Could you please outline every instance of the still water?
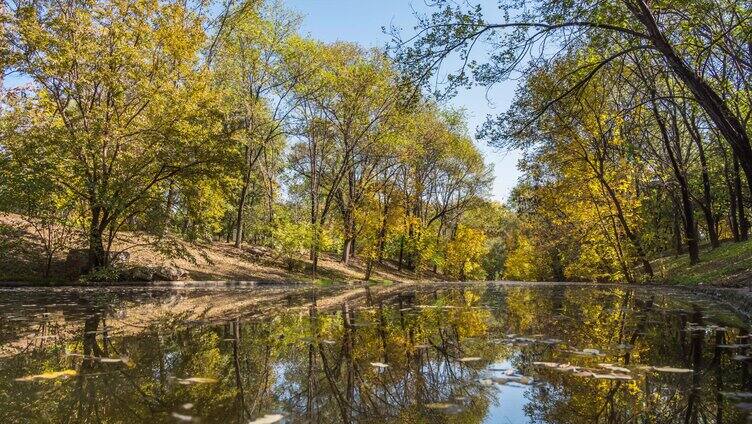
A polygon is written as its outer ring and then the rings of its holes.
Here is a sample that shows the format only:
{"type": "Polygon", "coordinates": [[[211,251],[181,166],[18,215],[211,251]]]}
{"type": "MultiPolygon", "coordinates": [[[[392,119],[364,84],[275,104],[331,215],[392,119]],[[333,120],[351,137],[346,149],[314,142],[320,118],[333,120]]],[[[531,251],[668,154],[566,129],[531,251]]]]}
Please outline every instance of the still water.
{"type": "Polygon", "coordinates": [[[464,286],[424,286],[402,290],[316,291],[310,288],[281,289],[17,289],[0,291],[0,423],[333,423],[342,422],[372,423],[746,423],[752,400],[749,323],[720,305],[684,294],[611,287],[555,286],[529,288],[492,284],[464,286]]]}

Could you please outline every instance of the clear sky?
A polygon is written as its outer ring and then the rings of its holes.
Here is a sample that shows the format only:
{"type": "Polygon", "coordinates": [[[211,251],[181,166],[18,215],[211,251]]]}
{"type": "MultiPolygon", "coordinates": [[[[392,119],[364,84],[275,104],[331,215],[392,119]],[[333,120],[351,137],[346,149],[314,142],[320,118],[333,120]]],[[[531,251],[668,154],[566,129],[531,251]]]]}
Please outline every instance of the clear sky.
{"type": "MultiPolygon", "coordinates": [[[[382,32],[382,27],[393,24],[404,29],[405,34],[411,34],[415,21],[412,10],[426,11],[424,0],[285,0],[286,6],[304,15],[302,33],[323,41],[350,41],[371,47],[382,47],[389,41],[389,37],[382,32]]],[[[474,135],[476,127],[484,122],[486,115],[500,113],[507,109],[512,100],[516,85],[516,81],[508,81],[496,87],[487,95],[484,88],[478,88],[462,92],[450,102],[453,106],[466,108],[470,133],[474,135]]],[[[520,156],[517,152],[503,153],[487,146],[481,140],[478,144],[486,157],[486,161],[494,166],[495,179],[492,194],[495,199],[503,201],[507,198],[519,175],[516,166],[520,156]]]]}

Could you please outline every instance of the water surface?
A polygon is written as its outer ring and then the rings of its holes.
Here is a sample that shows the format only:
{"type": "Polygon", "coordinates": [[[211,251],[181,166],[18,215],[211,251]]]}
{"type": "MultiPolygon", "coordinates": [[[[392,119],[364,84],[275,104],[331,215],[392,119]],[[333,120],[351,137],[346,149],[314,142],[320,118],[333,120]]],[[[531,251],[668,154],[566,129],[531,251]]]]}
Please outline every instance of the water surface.
{"type": "Polygon", "coordinates": [[[95,289],[63,290],[17,289],[0,291],[0,423],[248,423],[252,422],[465,423],[745,423],[752,398],[748,323],[719,304],[682,294],[611,287],[555,286],[531,288],[493,285],[427,286],[406,290],[373,290],[351,294],[334,289],[314,294],[312,289],[279,290],[249,289],[95,289]]]}

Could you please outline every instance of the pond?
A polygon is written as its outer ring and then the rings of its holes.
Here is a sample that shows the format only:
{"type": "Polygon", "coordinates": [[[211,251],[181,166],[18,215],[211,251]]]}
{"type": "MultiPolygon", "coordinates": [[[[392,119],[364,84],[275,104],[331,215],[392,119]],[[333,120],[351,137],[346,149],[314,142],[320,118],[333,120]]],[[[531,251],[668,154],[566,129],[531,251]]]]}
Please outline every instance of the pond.
{"type": "Polygon", "coordinates": [[[215,423],[394,423],[592,423],[745,423],[752,403],[749,323],[721,305],[685,294],[616,287],[576,286],[529,287],[487,284],[479,285],[430,285],[361,290],[296,288],[172,289],[12,289],[0,291],[0,423],[165,423],[188,422],[215,423]]]}

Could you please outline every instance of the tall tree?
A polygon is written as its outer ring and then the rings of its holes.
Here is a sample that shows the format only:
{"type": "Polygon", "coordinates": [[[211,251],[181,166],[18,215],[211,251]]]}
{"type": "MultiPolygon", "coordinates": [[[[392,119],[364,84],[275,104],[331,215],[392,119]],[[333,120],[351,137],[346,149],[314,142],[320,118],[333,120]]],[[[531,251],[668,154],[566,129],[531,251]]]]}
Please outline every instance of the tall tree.
{"type": "Polygon", "coordinates": [[[21,163],[32,163],[38,156],[55,157],[58,166],[47,170],[55,183],[68,189],[85,205],[90,262],[92,268],[108,265],[108,253],[115,236],[128,219],[139,213],[160,184],[182,174],[197,173],[223,152],[217,138],[220,128],[208,111],[214,101],[200,65],[199,51],[205,41],[201,18],[184,2],[151,2],[102,0],[86,2],[20,2],[9,12],[4,35],[11,50],[11,68],[31,82],[24,105],[27,122],[34,121],[32,127],[19,121],[1,146],[21,163]]]}

